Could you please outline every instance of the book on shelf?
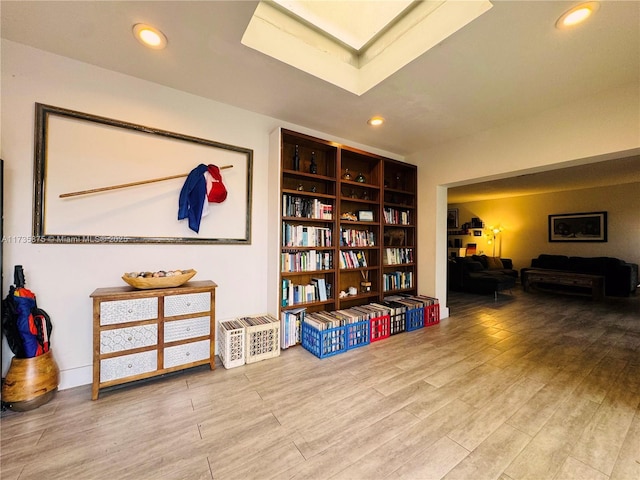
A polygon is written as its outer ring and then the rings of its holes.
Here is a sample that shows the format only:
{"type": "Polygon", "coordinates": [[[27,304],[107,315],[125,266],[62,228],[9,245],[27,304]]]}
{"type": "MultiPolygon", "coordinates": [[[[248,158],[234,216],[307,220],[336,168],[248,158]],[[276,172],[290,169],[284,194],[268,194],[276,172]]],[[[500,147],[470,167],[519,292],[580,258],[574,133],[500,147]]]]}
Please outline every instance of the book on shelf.
{"type": "Polygon", "coordinates": [[[327,284],[324,278],[313,278],[309,284],[295,284],[291,279],[282,279],[282,293],[281,306],[284,307],[306,303],[311,303],[325,301],[331,298],[331,285],[327,284]]]}
{"type": "Polygon", "coordinates": [[[283,221],[282,228],[282,247],[331,247],[332,243],[332,232],[330,227],[320,227],[304,225],[294,225],[283,221]]]}
{"type": "Polygon", "coordinates": [[[313,250],[306,251],[284,252],[281,255],[281,272],[301,272],[323,270],[328,270],[332,268],[332,253],[313,250]]]}
{"type": "Polygon", "coordinates": [[[297,196],[293,195],[283,194],[282,216],[287,217],[293,217],[317,219],[332,220],[333,216],[333,205],[321,201],[317,199],[297,196]]]}
{"type": "Polygon", "coordinates": [[[301,325],[304,320],[306,308],[298,308],[296,309],[286,310],[281,313],[281,348],[285,349],[300,343],[301,341],[301,325]]]}
{"type": "Polygon", "coordinates": [[[366,247],[375,246],[375,236],[374,232],[366,230],[362,230],[342,228],[340,238],[340,245],[345,246],[366,247]]]}
{"type": "Polygon", "coordinates": [[[366,256],[364,252],[360,250],[347,250],[345,251],[340,251],[340,268],[345,269],[367,268],[367,261],[366,256]]]}
{"type": "Polygon", "coordinates": [[[409,271],[398,271],[394,272],[383,273],[383,291],[387,291],[394,290],[412,288],[413,286],[413,272],[409,271]]]}
{"type": "Polygon", "coordinates": [[[392,265],[412,263],[414,262],[413,253],[413,248],[395,248],[389,247],[384,249],[383,258],[383,265],[392,265]]]}
{"type": "Polygon", "coordinates": [[[385,207],[384,212],[385,224],[411,225],[410,210],[400,210],[395,208],[389,207],[385,207]]]}
{"type": "Polygon", "coordinates": [[[316,289],[318,293],[318,297],[320,301],[327,301],[327,294],[326,283],[324,278],[320,277],[321,278],[312,278],[312,282],[316,289]]]}

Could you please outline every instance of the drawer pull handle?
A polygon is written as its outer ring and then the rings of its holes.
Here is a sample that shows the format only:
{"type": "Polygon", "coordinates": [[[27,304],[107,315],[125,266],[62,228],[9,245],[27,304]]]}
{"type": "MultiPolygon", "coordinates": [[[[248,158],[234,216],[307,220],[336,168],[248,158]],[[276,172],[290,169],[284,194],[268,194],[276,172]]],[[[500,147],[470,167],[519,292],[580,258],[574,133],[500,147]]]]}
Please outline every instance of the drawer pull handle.
{"type": "Polygon", "coordinates": [[[132,313],[133,310],[132,309],[128,309],[128,313],[132,313]]]}
{"type": "Polygon", "coordinates": [[[186,353],[187,358],[190,354],[190,352],[186,352],[186,353]]]}
{"type": "Polygon", "coordinates": [[[190,327],[187,327],[186,330],[188,333],[190,331],[190,327]]]}
{"type": "Polygon", "coordinates": [[[128,368],[132,368],[132,364],[128,364],[128,368]]]}
{"type": "Polygon", "coordinates": [[[128,337],[127,341],[128,340],[130,343],[132,341],[132,337],[128,337]]]}
{"type": "Polygon", "coordinates": [[[187,302],[186,306],[187,304],[187,307],[191,306],[191,302],[187,302]]]}

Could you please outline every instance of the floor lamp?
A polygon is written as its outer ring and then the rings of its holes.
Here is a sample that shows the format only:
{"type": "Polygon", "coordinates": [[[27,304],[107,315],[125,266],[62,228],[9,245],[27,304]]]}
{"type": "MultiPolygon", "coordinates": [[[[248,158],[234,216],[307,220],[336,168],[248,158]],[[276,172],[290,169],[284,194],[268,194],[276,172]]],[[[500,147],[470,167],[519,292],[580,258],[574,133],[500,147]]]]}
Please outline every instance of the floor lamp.
{"type": "Polygon", "coordinates": [[[497,235],[501,233],[502,231],[502,227],[489,227],[490,231],[489,237],[490,236],[492,236],[492,240],[491,238],[488,243],[492,243],[493,245],[493,255],[491,256],[495,257],[496,239],[497,235]]]}

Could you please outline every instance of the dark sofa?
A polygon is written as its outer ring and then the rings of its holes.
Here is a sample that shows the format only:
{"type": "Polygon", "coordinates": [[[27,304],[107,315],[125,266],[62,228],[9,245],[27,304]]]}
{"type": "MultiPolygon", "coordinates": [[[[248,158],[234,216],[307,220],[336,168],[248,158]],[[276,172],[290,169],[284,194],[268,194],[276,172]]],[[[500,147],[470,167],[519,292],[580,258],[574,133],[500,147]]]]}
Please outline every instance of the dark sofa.
{"type": "MultiPolygon", "coordinates": [[[[561,255],[540,254],[537,258],[532,259],[530,268],[555,270],[603,276],[605,280],[605,296],[628,296],[636,292],[638,281],[638,265],[630,263],[611,257],[572,257],[561,255]]],[[[523,268],[520,273],[524,285],[528,268],[523,268]]]]}
{"type": "Polygon", "coordinates": [[[467,257],[450,257],[448,267],[448,285],[452,290],[483,294],[496,293],[505,290],[510,290],[515,286],[518,275],[518,271],[513,268],[512,260],[504,258],[496,259],[482,255],[474,255],[467,257]]]}

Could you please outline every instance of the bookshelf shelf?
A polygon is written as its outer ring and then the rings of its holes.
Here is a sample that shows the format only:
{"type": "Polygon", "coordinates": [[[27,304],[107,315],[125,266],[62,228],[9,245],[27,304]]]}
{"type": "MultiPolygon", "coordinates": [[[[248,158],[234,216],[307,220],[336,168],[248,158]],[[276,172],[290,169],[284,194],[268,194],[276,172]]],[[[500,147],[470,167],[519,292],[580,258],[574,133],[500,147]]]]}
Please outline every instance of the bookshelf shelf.
{"type": "Polygon", "coordinates": [[[307,302],[303,302],[286,306],[282,306],[282,310],[286,310],[295,309],[303,307],[309,308],[312,307],[323,306],[335,304],[334,299],[330,299],[326,301],[307,302]]]}
{"type": "Polygon", "coordinates": [[[335,274],[335,269],[330,269],[328,270],[318,270],[296,271],[295,272],[283,271],[281,272],[281,276],[284,278],[300,276],[307,275],[312,275],[316,276],[322,274],[335,274]]]}
{"type": "Polygon", "coordinates": [[[307,222],[312,223],[317,222],[332,223],[335,221],[332,219],[313,218],[307,217],[302,217],[288,216],[286,217],[282,217],[282,220],[288,222],[296,223],[297,222],[307,222]]]}
{"type": "Polygon", "coordinates": [[[335,310],[384,301],[385,295],[398,292],[417,294],[417,228],[417,167],[344,145],[280,128],[273,138],[277,142],[280,165],[279,180],[282,205],[280,216],[280,258],[309,255],[325,256],[329,269],[290,271],[298,268],[279,263],[280,292],[278,299],[281,318],[283,313],[304,308],[309,313],[335,310]],[[411,279],[411,288],[385,289],[383,281],[392,275],[411,279]],[[411,252],[413,262],[385,264],[388,254],[397,255],[397,249],[411,252]],[[313,290],[313,301],[292,303],[293,292],[297,287],[296,299],[307,298],[304,287],[313,290]],[[315,240],[322,236],[323,245],[306,244],[315,240]],[[356,288],[357,293],[353,295],[340,295],[356,288]],[[322,213],[316,215],[318,203],[322,213]],[[321,293],[322,285],[328,290],[321,293]]]}

